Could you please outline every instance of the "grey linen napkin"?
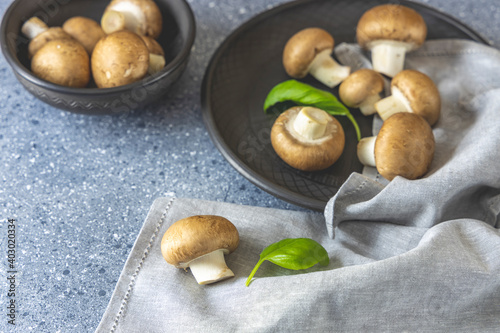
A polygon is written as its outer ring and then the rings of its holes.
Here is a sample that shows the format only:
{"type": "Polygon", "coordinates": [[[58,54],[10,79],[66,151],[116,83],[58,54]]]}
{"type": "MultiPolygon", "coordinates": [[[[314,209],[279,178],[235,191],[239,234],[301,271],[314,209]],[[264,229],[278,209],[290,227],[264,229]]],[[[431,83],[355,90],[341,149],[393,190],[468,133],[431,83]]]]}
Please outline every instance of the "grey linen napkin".
{"type": "MultiPolygon", "coordinates": [[[[361,175],[354,173],[328,203],[324,215],[313,212],[297,212],[191,199],[159,198],[153,204],[123,270],[106,311],[96,332],[329,332],[497,332],[500,325],[500,171],[500,53],[495,49],[468,41],[442,40],[427,42],[421,49],[407,56],[407,67],[422,70],[435,81],[443,97],[442,117],[434,128],[437,144],[435,158],[428,175],[412,182],[398,177],[389,183],[368,167],[361,175]],[[225,259],[235,274],[234,278],[207,286],[198,286],[191,274],[168,265],[161,256],[161,237],[170,225],[179,219],[198,214],[222,215],[234,223],[240,234],[240,247],[225,259]],[[330,264],[325,267],[316,266],[304,271],[290,271],[267,262],[262,265],[250,286],[245,288],[245,281],[264,247],[282,238],[309,237],[322,244],[330,255],[330,264]]],[[[342,62],[360,67],[369,65],[363,53],[354,45],[342,44],[335,51],[342,62]]],[[[374,119],[374,133],[380,127],[380,120],[374,119]]]]}

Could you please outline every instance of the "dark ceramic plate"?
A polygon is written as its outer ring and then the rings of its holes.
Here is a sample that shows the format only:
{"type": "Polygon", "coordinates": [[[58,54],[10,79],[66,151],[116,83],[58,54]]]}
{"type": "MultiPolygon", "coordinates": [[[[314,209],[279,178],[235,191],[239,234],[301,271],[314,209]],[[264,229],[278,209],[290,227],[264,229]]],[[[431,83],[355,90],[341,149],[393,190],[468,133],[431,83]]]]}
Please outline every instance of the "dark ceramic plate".
{"type": "Polygon", "coordinates": [[[31,73],[27,50],[28,41],[20,33],[21,25],[32,16],[37,16],[51,26],[60,26],[69,18],[73,16],[86,16],[99,22],[103,12],[109,1],[105,0],[78,0],[64,1],[42,0],[37,1],[29,0],[15,0],[6,11],[2,19],[0,40],[3,53],[17,78],[28,91],[41,100],[55,107],[73,112],[89,114],[110,114],[124,112],[141,107],[161,97],[180,76],[186,67],[195,36],[195,21],[192,11],[185,0],[155,0],[163,15],[163,30],[158,40],[166,52],[166,66],[161,72],[137,82],[120,87],[101,89],[97,88],[91,83],[88,88],[72,88],[60,86],[40,79],[31,73]]]}
{"type": "MultiPolygon", "coordinates": [[[[282,50],[289,37],[301,29],[312,26],[321,27],[332,32],[337,44],[344,42],[355,43],[355,28],[360,17],[367,9],[386,2],[378,0],[308,0],[288,3],[258,15],[240,27],[226,39],[214,55],[205,74],[202,89],[202,105],[205,124],[215,145],[234,168],[257,186],[277,197],[294,204],[316,210],[323,210],[326,204],[352,172],[362,172],[362,167],[356,156],[356,137],[352,125],[343,117],[338,117],[346,133],[346,147],[340,159],[329,169],[319,172],[301,172],[286,165],[275,153],[270,143],[269,134],[275,116],[264,114],[262,107],[267,94],[273,86],[288,79],[281,63],[282,50]]],[[[429,28],[428,39],[447,38],[461,38],[486,43],[481,36],[451,17],[426,6],[406,1],[397,2],[415,9],[423,16],[429,28]]],[[[371,136],[372,118],[362,116],[357,110],[351,110],[361,128],[362,136],[371,136]]],[[[307,78],[301,81],[326,89],[312,79],[307,78]]]]}

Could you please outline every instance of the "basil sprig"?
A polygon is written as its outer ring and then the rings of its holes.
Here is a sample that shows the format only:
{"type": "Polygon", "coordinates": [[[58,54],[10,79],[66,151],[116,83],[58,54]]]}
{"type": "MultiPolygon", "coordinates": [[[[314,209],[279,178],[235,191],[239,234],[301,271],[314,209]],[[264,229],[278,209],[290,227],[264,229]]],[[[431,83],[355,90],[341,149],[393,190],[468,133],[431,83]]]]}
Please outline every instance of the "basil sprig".
{"type": "Polygon", "coordinates": [[[288,238],[272,244],[265,248],[260,255],[260,260],[259,260],[250,274],[246,282],[246,286],[248,286],[256,272],[262,263],[267,260],[281,267],[294,270],[308,269],[318,263],[323,266],[329,265],[329,259],[327,251],[317,242],[308,238],[288,238]]]}
{"type": "Polygon", "coordinates": [[[287,80],[273,87],[266,98],[264,105],[264,111],[268,112],[270,108],[279,103],[292,102],[296,105],[305,106],[312,106],[323,110],[334,116],[346,116],[351,122],[355,129],[358,141],[360,140],[361,136],[359,127],[356,121],[349,111],[347,107],[340,103],[334,95],[327,91],[321,90],[304,83],[294,80],[287,80]]]}

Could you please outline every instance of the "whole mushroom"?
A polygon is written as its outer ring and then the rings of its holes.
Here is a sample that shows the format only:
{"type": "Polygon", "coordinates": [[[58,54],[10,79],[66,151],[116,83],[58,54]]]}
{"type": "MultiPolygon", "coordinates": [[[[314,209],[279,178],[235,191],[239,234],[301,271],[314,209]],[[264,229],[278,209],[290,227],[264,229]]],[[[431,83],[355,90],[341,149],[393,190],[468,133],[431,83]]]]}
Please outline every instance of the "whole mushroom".
{"type": "Polygon", "coordinates": [[[179,220],[170,226],[163,236],[161,243],[161,251],[164,258],[168,263],[178,268],[190,269],[198,284],[208,284],[223,280],[234,276],[234,274],[227,266],[223,255],[233,252],[239,246],[239,235],[237,229],[230,221],[223,217],[214,215],[199,215],[189,217],[179,220]]]}
{"type": "Polygon", "coordinates": [[[76,16],[66,20],[62,26],[62,29],[68,34],[81,43],[85,48],[89,55],[91,55],[96,43],[105,36],[105,34],[101,27],[97,22],[92,19],[85,17],[80,16],[76,16]]]}
{"type": "Polygon", "coordinates": [[[403,70],[394,77],[391,82],[391,95],[382,99],[375,104],[375,108],[382,119],[385,120],[394,114],[400,112],[409,112],[417,114],[421,116],[432,126],[436,123],[440,116],[441,104],[440,94],[435,84],[428,76],[421,72],[414,70],[403,70]]]}
{"type": "Polygon", "coordinates": [[[284,112],[277,118],[272,127],[271,132],[271,141],[273,149],[282,160],[294,168],[305,171],[315,171],[324,169],[329,167],[335,163],[341,155],[344,149],[345,141],[345,135],[341,124],[333,117],[324,111],[314,107],[305,107],[297,106],[289,109],[284,112]]]}
{"type": "Polygon", "coordinates": [[[149,65],[149,51],[144,42],[138,35],[132,32],[124,30],[110,34],[98,41],[91,56],[91,64],[92,72],[96,85],[100,88],[107,88],[125,85],[135,82],[145,77],[148,71],[149,65]]]}
{"type": "Polygon", "coordinates": [[[376,113],[376,109],[373,105],[381,99],[380,94],[384,89],[384,78],[377,72],[370,69],[361,69],[354,72],[342,82],[339,88],[339,97],[346,106],[353,108],[359,108],[362,113],[367,116],[376,113]]]}
{"type": "Polygon", "coordinates": [[[54,40],[67,39],[71,39],[73,38],[60,27],[51,27],[47,26],[47,24],[37,17],[32,17],[23,24],[21,31],[26,37],[30,39],[28,46],[28,54],[30,59],[36,54],[38,50],[42,47],[48,42],[54,40]]]}
{"type": "Polygon", "coordinates": [[[165,54],[163,49],[157,41],[150,37],[144,36],[140,36],[143,40],[149,52],[149,61],[148,74],[153,75],[160,71],[164,68],[166,63],[165,58],[165,54]]]}
{"type": "Polygon", "coordinates": [[[334,46],[334,38],[324,29],[312,27],[304,29],[293,35],[287,42],[284,48],[282,59],[285,70],[292,78],[304,78],[308,73],[327,86],[331,88],[337,85],[347,77],[350,73],[350,67],[339,65],[331,56],[334,46]]]}
{"type": "Polygon", "coordinates": [[[130,31],[156,39],[158,38],[162,30],[162,15],[160,10],[156,3],[152,0],[112,0],[105,10],[101,19],[101,25],[105,33],[107,34],[126,29],[130,31]]]}
{"type": "Polygon", "coordinates": [[[427,34],[427,27],[425,21],[419,13],[412,9],[405,6],[393,4],[386,4],[374,7],[364,13],[358,22],[356,31],[357,41],[361,47],[371,50],[373,69],[390,77],[392,77],[402,70],[403,70],[406,53],[420,47],[425,41],[427,34]]]}
{"type": "Polygon", "coordinates": [[[72,39],[61,39],[49,41],[36,52],[31,61],[31,71],[38,77],[56,84],[70,87],[81,88],[85,87],[89,83],[90,77],[90,70],[89,57],[84,47],[78,42],[72,39]]]}
{"type": "Polygon", "coordinates": [[[377,136],[362,138],[358,144],[357,151],[358,157],[361,163],[368,166],[376,167],[381,176],[390,181],[394,179],[397,175],[410,180],[416,179],[424,175],[428,170],[433,158],[435,149],[435,139],[430,125],[421,117],[415,114],[409,113],[397,113],[386,120],[383,124],[377,136]]]}

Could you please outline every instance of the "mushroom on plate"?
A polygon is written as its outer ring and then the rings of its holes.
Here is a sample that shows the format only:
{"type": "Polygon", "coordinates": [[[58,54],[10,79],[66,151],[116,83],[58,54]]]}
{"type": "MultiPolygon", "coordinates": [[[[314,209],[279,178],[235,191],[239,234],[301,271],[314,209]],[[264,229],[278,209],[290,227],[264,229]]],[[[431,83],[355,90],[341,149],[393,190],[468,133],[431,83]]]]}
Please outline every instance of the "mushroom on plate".
{"type": "Polygon", "coordinates": [[[162,30],[162,17],[160,9],[153,0],[112,0],[105,10],[101,19],[101,25],[105,33],[108,34],[125,29],[136,33],[140,35],[144,35],[156,39],[158,38],[162,30]]]}
{"type": "Polygon", "coordinates": [[[47,24],[37,17],[31,17],[21,26],[21,31],[26,37],[30,39],[28,46],[28,53],[30,60],[36,53],[36,52],[48,42],[53,40],[68,39],[72,39],[72,37],[68,34],[60,27],[49,27],[47,24]]]}
{"type": "Polygon", "coordinates": [[[149,61],[148,74],[152,75],[160,71],[164,68],[166,63],[165,58],[165,54],[163,49],[157,41],[150,37],[144,36],[140,36],[143,40],[149,52],[149,61]]]}
{"type": "Polygon", "coordinates": [[[135,82],[145,77],[148,71],[149,65],[149,51],[144,42],[136,33],[125,30],[110,34],[98,41],[91,56],[91,66],[92,72],[96,85],[100,88],[106,88],[120,86],[135,82]]]}
{"type": "Polygon", "coordinates": [[[384,79],[379,73],[373,70],[364,68],[366,69],[361,69],[354,72],[342,82],[339,88],[339,97],[346,106],[353,108],[359,108],[362,114],[367,116],[376,113],[376,110],[374,104],[380,100],[380,93],[382,93],[384,89],[384,79]]]}
{"type": "Polygon", "coordinates": [[[341,124],[332,116],[320,109],[313,107],[305,107],[297,106],[289,109],[284,112],[277,118],[272,127],[271,132],[271,141],[273,149],[282,160],[294,168],[305,171],[315,171],[328,168],[336,162],[343,152],[345,143],[345,135],[341,124]]]}
{"type": "Polygon", "coordinates": [[[402,5],[392,4],[384,4],[372,8],[365,12],[358,22],[356,32],[357,41],[361,47],[371,50],[372,63],[375,70],[391,77],[403,70],[406,53],[420,47],[425,41],[427,34],[427,27],[425,21],[419,13],[412,9],[402,5]]]}
{"type": "Polygon", "coordinates": [[[92,19],[85,17],[79,16],[75,16],[65,21],[62,27],[64,31],[82,44],[85,48],[89,55],[91,55],[96,43],[105,36],[105,34],[101,27],[97,22],[92,19]]]}
{"type": "Polygon", "coordinates": [[[428,76],[421,72],[414,70],[403,70],[394,77],[391,82],[391,95],[382,99],[375,104],[375,108],[382,119],[386,120],[392,115],[399,112],[409,112],[417,114],[421,116],[432,126],[436,123],[440,116],[441,104],[440,94],[434,82],[428,76]]]}
{"type": "Polygon", "coordinates": [[[347,77],[350,73],[350,67],[339,65],[331,56],[334,46],[334,38],[324,29],[312,27],[304,29],[293,35],[287,42],[284,48],[282,59],[285,70],[292,78],[304,78],[308,73],[327,86],[332,88],[337,85],[347,77]]]}
{"type": "Polygon", "coordinates": [[[168,263],[178,268],[190,269],[196,280],[200,284],[208,284],[223,280],[234,276],[234,274],[227,266],[224,257],[225,254],[231,253],[239,246],[239,234],[235,226],[227,219],[223,217],[214,215],[199,215],[184,218],[172,224],[164,234],[161,243],[161,251],[164,258],[168,263]]]}
{"type": "Polygon", "coordinates": [[[58,40],[53,40],[46,43],[36,52],[31,61],[31,71],[38,77],[56,84],[70,87],[81,88],[85,87],[89,83],[90,77],[90,67],[88,54],[83,46],[78,42],[72,39],[62,39],[58,40]]]}
{"type": "Polygon", "coordinates": [[[383,124],[377,136],[362,138],[358,144],[357,151],[358,157],[361,163],[368,166],[376,167],[378,172],[385,178],[390,181],[399,176],[412,180],[423,176],[427,171],[433,158],[435,149],[435,139],[430,125],[421,117],[415,114],[409,113],[397,113],[386,120],[383,124]]]}

